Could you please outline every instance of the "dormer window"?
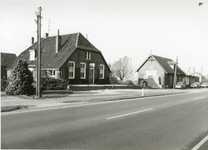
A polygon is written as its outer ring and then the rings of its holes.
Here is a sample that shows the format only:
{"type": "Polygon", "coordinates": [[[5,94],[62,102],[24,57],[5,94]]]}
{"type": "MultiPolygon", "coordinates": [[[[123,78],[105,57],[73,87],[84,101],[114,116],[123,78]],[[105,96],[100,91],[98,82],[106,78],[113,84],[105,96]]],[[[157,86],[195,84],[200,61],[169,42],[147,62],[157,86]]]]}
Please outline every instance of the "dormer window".
{"type": "Polygon", "coordinates": [[[91,52],[85,52],[85,60],[91,60],[91,52]]]}
{"type": "Polygon", "coordinates": [[[166,63],[168,63],[170,67],[174,70],[174,67],[176,63],[173,61],[169,61],[166,63]]]}
{"type": "Polygon", "coordinates": [[[30,61],[34,61],[35,59],[35,50],[33,49],[34,50],[29,50],[30,54],[30,61]]]}

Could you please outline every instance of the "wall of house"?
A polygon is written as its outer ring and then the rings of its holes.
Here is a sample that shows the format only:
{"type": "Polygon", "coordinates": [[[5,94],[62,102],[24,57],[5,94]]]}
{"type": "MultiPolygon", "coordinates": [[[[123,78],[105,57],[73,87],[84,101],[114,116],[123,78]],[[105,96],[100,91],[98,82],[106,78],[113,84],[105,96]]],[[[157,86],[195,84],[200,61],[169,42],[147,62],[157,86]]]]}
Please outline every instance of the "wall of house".
{"type": "Polygon", "coordinates": [[[89,83],[89,64],[91,63],[95,63],[94,81],[95,84],[99,83],[101,84],[105,84],[109,83],[109,79],[110,73],[106,66],[105,62],[100,53],[92,52],[91,50],[91,60],[85,60],[85,54],[86,50],[82,50],[78,49],[74,51],[74,52],[66,62],[60,70],[60,76],[64,78],[68,79],[68,72],[69,68],[68,63],[70,61],[74,61],[75,63],[75,79],[70,79],[72,84],[73,82],[74,84],[78,83],[82,84],[89,83]],[[80,63],[82,62],[86,63],[86,78],[84,79],[80,79],[80,63]],[[99,79],[99,65],[102,64],[105,66],[104,69],[104,79],[99,79]]]}
{"type": "Polygon", "coordinates": [[[5,78],[6,80],[7,76],[6,66],[1,66],[1,79],[5,78]]]}
{"type": "Polygon", "coordinates": [[[148,78],[155,79],[153,80],[149,80],[151,81],[151,85],[155,87],[158,86],[158,88],[162,88],[164,86],[165,82],[165,74],[163,69],[157,61],[147,61],[140,69],[138,73],[138,84],[141,84],[142,80],[148,80],[148,78]],[[155,83],[152,82],[154,81],[155,83]]]}

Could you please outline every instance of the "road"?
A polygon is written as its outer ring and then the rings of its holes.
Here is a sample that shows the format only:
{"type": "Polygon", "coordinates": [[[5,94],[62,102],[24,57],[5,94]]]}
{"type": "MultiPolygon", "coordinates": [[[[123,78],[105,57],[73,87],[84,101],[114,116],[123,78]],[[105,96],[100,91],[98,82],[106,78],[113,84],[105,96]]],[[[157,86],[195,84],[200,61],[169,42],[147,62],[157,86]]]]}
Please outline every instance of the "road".
{"type": "Polygon", "coordinates": [[[152,149],[157,150],[178,150],[191,149],[205,137],[208,133],[208,90],[203,89],[195,92],[182,94],[132,99],[119,101],[92,103],[73,106],[52,108],[52,109],[5,113],[1,117],[1,143],[2,149],[123,149],[148,150],[152,149]]]}

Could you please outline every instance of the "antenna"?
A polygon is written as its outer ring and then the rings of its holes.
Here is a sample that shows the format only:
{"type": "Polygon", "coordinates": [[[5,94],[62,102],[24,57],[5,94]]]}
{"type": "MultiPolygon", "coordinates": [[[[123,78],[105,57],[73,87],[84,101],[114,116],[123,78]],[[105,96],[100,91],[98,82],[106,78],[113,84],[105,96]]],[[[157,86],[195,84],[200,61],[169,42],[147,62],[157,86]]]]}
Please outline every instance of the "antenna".
{"type": "Polygon", "coordinates": [[[48,29],[48,35],[50,31],[50,24],[51,20],[49,18],[48,29]]]}

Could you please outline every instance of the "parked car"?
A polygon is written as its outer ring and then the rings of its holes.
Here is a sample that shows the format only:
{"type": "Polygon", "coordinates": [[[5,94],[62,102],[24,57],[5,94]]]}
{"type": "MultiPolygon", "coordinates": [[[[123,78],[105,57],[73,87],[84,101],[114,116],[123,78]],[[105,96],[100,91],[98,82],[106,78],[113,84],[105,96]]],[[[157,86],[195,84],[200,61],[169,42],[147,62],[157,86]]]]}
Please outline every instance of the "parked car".
{"type": "Polygon", "coordinates": [[[198,82],[195,82],[191,84],[191,88],[200,88],[201,86],[202,85],[198,82]]]}
{"type": "Polygon", "coordinates": [[[186,84],[183,82],[178,82],[175,87],[177,89],[186,89],[186,84]]]}
{"type": "Polygon", "coordinates": [[[203,88],[208,88],[208,82],[204,82],[201,86],[203,88]]]}

